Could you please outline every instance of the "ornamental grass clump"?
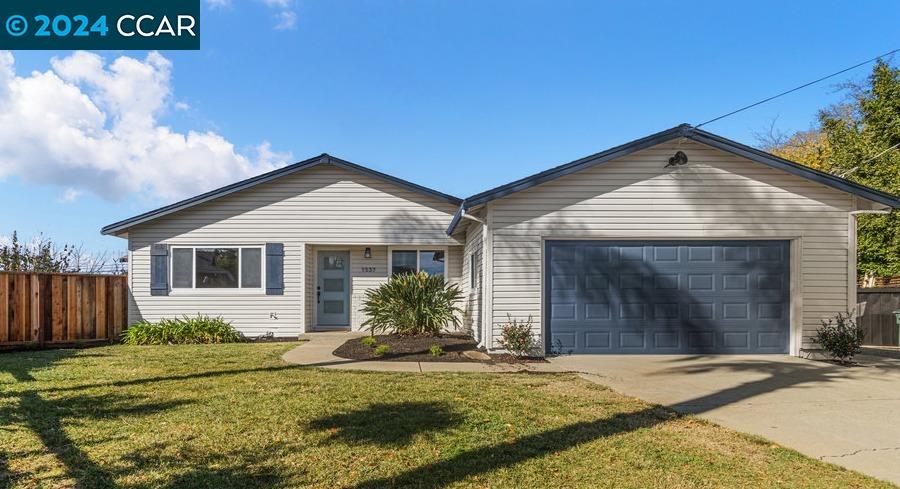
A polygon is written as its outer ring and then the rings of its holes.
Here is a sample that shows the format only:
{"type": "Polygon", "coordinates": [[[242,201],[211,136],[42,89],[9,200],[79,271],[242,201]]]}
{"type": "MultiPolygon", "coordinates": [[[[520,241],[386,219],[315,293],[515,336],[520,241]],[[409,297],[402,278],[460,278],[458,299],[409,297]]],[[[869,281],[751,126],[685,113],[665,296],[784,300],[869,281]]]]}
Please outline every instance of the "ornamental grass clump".
{"type": "Polygon", "coordinates": [[[362,324],[374,334],[393,332],[402,335],[438,335],[448,326],[459,327],[462,311],[456,304],[462,299],[463,294],[457,285],[446,284],[442,275],[430,275],[424,272],[396,275],[376,289],[367,291],[362,311],[369,318],[362,324]]]}
{"type": "Polygon", "coordinates": [[[127,345],[201,344],[245,342],[244,336],[232,327],[230,323],[219,317],[212,317],[199,315],[192,317],[186,315],[179,318],[163,319],[155,323],[147,321],[141,321],[131,326],[122,333],[121,342],[127,345]]]}

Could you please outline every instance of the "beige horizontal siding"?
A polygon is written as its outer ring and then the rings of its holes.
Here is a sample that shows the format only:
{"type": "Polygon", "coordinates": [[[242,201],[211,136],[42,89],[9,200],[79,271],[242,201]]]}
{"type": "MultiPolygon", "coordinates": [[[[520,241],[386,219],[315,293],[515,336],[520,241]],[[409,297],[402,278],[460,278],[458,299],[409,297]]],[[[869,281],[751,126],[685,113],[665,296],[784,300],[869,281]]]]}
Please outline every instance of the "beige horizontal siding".
{"type": "Polygon", "coordinates": [[[475,338],[481,339],[483,333],[481,319],[483,271],[482,259],[483,237],[483,224],[476,222],[469,222],[465,230],[466,238],[462,268],[462,283],[466,296],[463,307],[464,313],[464,327],[472,333],[475,338]],[[471,274],[473,260],[476,260],[476,279],[473,288],[471,274]]]}
{"type": "MultiPolygon", "coordinates": [[[[355,251],[350,259],[359,258],[365,245],[385,251],[387,245],[437,245],[462,247],[461,243],[445,235],[445,229],[457,207],[386,182],[329,165],[321,165],[139,225],[129,230],[129,240],[132,293],[128,318],[132,322],[140,319],[157,320],[164,317],[198,313],[224,316],[245,334],[254,335],[271,332],[279,336],[291,336],[304,331],[311,322],[314,298],[303,292],[314,289],[314,260],[309,254],[314,245],[346,245],[355,251]],[[222,291],[214,295],[191,294],[177,290],[168,296],[151,296],[149,292],[149,246],[155,243],[194,245],[228,245],[263,244],[267,242],[284,243],[284,296],[247,295],[233,291],[222,291]]],[[[358,284],[352,289],[351,300],[358,303],[361,292],[378,281],[371,277],[354,277],[358,284]]],[[[461,267],[449,260],[448,271],[459,275],[461,267]]]]}
{"type": "Polygon", "coordinates": [[[799,238],[801,255],[791,260],[799,260],[802,307],[801,329],[806,347],[823,317],[848,310],[848,213],[853,207],[853,197],[828,187],[694,142],[672,143],[659,145],[537,186],[494,201],[489,205],[493,264],[491,282],[493,339],[509,313],[517,318],[533,317],[536,335],[541,333],[543,316],[541,304],[542,238],[638,239],[799,238]],[[675,150],[685,151],[690,164],[674,169],[662,168],[675,150]]]}

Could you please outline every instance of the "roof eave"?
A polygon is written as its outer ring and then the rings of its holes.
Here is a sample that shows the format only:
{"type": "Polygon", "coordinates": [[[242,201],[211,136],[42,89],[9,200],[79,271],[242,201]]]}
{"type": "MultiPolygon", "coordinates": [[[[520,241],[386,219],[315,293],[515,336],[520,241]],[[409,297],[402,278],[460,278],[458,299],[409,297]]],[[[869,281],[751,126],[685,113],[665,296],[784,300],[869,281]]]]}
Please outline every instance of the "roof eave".
{"type": "Polygon", "coordinates": [[[784,171],[851,194],[859,196],[895,209],[900,208],[900,198],[884,192],[808,167],[722,137],[699,129],[695,129],[686,137],[697,142],[711,146],[784,171]]]}
{"type": "Polygon", "coordinates": [[[581,159],[570,162],[472,196],[465,199],[465,205],[469,207],[486,203],[578,171],[599,164],[678,138],[685,138],[803,177],[845,192],[865,198],[893,208],[900,208],[900,198],[799,164],[685,124],[681,125],[607,150],[581,159]]]}

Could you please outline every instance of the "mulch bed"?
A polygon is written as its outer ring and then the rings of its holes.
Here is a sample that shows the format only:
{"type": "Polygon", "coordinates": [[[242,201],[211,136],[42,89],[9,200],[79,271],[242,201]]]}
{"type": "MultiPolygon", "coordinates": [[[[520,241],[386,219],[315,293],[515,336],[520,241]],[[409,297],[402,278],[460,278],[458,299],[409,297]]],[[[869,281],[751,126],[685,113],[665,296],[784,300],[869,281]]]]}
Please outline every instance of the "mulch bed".
{"type": "Polygon", "coordinates": [[[357,360],[434,362],[473,362],[478,363],[479,361],[466,357],[462,353],[468,350],[477,350],[476,342],[470,337],[465,335],[421,336],[403,336],[393,334],[389,335],[376,335],[376,345],[386,344],[390,346],[390,352],[381,356],[375,356],[375,346],[367,346],[361,343],[362,338],[350,339],[335,350],[333,354],[339,357],[357,360]],[[445,353],[439,356],[433,356],[428,349],[435,344],[440,345],[445,353]]]}

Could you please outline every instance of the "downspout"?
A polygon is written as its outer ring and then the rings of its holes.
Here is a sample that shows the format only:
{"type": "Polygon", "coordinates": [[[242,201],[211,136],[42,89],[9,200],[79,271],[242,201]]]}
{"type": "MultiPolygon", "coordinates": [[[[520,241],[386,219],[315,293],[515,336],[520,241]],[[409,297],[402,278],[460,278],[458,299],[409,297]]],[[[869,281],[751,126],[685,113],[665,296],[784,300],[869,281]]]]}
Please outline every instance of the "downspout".
{"type": "Polygon", "coordinates": [[[475,221],[484,225],[485,221],[473,215],[467,213],[465,207],[461,207],[460,209],[461,213],[461,218],[469,219],[475,221]]]}

